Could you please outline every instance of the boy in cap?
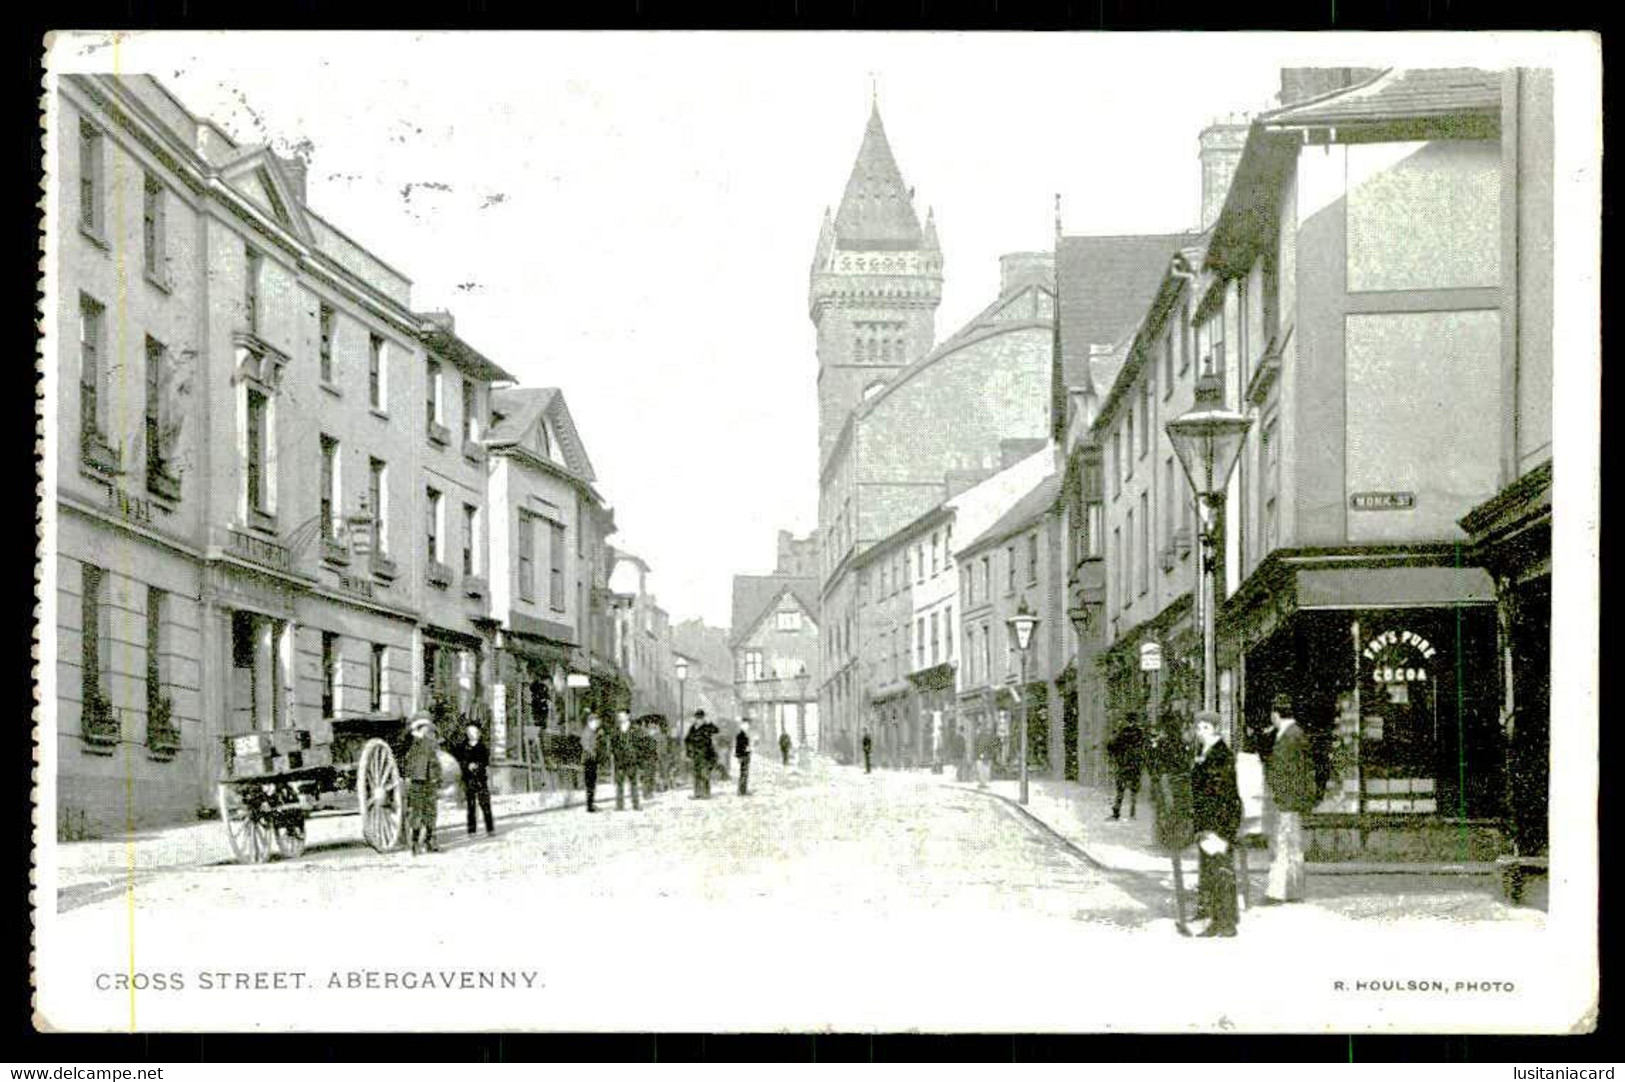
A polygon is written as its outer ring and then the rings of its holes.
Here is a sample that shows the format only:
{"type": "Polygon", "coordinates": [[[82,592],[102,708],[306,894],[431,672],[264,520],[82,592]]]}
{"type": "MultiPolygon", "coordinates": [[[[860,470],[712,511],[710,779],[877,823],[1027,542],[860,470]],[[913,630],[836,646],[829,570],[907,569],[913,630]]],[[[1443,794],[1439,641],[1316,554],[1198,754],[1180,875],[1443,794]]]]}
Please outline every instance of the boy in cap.
{"type": "Polygon", "coordinates": [[[420,852],[420,845],[432,852],[440,851],[434,837],[437,815],[437,799],[442,777],[434,726],[427,713],[420,713],[410,722],[411,742],[405,756],[404,769],[408,785],[407,800],[407,821],[414,857],[420,852]]]}

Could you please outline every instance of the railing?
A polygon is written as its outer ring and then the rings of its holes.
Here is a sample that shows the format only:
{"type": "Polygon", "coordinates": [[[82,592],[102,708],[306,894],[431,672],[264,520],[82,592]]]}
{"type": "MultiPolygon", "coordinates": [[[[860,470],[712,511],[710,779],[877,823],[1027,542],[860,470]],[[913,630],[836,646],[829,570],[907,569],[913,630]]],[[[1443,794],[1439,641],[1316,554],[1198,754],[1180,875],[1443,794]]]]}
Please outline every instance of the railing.
{"type": "Polygon", "coordinates": [[[373,574],[380,579],[393,580],[398,577],[399,572],[396,562],[384,554],[375,549],[372,553],[370,559],[370,567],[373,574]]]}
{"type": "Polygon", "coordinates": [[[450,429],[444,425],[431,420],[427,424],[427,434],[430,440],[439,445],[447,445],[450,441],[450,429]]]}
{"type": "Polygon", "coordinates": [[[452,572],[449,566],[439,561],[430,559],[427,563],[425,577],[429,585],[444,588],[449,587],[452,581],[452,572]]]}
{"type": "Polygon", "coordinates": [[[489,586],[487,580],[482,576],[469,575],[464,577],[464,593],[471,598],[483,598],[489,593],[489,586]]]}

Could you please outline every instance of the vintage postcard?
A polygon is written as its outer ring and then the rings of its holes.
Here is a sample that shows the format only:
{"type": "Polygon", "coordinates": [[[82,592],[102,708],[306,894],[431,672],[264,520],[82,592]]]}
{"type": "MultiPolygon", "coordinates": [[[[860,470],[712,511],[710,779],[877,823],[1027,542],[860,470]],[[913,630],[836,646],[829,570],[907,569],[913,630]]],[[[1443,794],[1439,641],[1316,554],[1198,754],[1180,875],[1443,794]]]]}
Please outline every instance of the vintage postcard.
{"type": "Polygon", "coordinates": [[[1601,48],[1588,35],[82,33],[45,40],[40,336],[42,490],[33,907],[35,1026],[51,1031],[1583,1032],[1595,1027],[1601,48]]]}

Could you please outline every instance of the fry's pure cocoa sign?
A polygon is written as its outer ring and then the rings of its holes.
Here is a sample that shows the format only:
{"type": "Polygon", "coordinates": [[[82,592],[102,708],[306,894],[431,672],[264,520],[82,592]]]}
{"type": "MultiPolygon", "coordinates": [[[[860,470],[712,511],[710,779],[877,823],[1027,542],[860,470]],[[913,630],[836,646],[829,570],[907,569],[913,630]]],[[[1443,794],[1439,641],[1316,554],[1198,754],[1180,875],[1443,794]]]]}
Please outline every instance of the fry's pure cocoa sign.
{"type": "Polygon", "coordinates": [[[1426,664],[1436,655],[1436,649],[1425,637],[1408,630],[1387,630],[1372,637],[1362,651],[1362,659],[1373,663],[1372,680],[1378,683],[1404,683],[1428,680],[1426,664]]]}

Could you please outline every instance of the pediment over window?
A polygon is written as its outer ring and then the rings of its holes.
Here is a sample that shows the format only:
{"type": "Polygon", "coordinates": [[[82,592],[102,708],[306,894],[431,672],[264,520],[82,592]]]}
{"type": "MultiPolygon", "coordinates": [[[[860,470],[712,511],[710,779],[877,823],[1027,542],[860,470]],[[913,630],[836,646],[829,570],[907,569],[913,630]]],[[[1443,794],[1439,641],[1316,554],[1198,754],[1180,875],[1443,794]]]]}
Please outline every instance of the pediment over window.
{"type": "Polygon", "coordinates": [[[233,371],[233,382],[246,381],[255,384],[267,393],[276,394],[279,390],[283,373],[289,357],[256,335],[241,331],[234,334],[235,361],[233,371]]]}

